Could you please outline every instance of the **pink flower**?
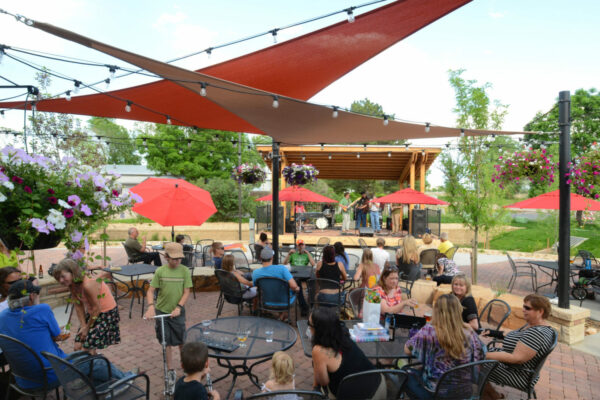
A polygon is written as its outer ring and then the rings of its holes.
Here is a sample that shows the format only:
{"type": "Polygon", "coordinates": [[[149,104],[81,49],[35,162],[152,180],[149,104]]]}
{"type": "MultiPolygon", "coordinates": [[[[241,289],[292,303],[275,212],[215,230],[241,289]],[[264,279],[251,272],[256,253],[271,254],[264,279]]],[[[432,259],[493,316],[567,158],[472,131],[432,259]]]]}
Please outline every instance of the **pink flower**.
{"type": "Polygon", "coordinates": [[[11,181],[18,184],[22,184],[23,183],[23,179],[17,176],[13,176],[11,180],[13,180],[11,181]]]}
{"type": "Polygon", "coordinates": [[[25,192],[30,194],[32,193],[32,189],[28,186],[24,186],[24,190],[25,192]]]}
{"type": "Polygon", "coordinates": [[[63,215],[65,218],[69,218],[73,217],[74,213],[72,209],[64,209],[63,211],[63,215]]]}
{"type": "Polygon", "coordinates": [[[55,192],[52,188],[48,188],[50,189],[47,189],[47,193],[51,194],[55,194],[55,192]]]}

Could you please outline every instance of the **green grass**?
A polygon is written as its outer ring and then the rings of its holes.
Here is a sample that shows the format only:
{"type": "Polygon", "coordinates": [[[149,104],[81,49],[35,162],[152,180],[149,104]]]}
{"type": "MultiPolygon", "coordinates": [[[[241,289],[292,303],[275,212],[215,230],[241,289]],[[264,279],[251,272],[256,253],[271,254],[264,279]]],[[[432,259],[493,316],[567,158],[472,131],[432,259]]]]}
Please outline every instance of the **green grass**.
{"type": "Polygon", "coordinates": [[[147,223],[153,223],[155,222],[150,219],[142,216],[138,216],[135,218],[115,219],[109,221],[109,223],[134,224],[147,223]]]}

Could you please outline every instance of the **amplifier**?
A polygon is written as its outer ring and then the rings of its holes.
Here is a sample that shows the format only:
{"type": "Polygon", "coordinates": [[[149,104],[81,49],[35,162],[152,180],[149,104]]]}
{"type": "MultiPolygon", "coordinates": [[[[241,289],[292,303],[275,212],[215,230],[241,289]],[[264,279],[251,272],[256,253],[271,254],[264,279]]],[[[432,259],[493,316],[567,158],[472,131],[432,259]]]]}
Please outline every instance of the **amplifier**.
{"type": "Polygon", "coordinates": [[[373,228],[369,227],[360,227],[359,230],[359,236],[364,237],[372,237],[374,236],[374,232],[373,228]]]}

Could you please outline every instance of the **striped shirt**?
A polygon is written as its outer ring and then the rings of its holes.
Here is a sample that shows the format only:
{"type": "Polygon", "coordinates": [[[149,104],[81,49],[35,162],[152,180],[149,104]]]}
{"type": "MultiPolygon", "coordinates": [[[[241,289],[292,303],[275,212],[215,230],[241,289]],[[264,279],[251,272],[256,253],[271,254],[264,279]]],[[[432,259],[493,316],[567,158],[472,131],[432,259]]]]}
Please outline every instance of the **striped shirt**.
{"type": "MultiPolygon", "coordinates": [[[[500,363],[496,369],[491,373],[489,378],[492,382],[503,385],[507,385],[528,392],[529,374],[520,369],[524,369],[535,370],[541,360],[548,352],[554,343],[556,331],[549,326],[540,325],[510,332],[505,336],[502,349],[490,349],[490,351],[504,351],[510,353],[514,351],[519,341],[536,352],[535,356],[530,360],[522,364],[517,367],[509,364],[500,363]]],[[[534,378],[533,385],[539,380],[539,375],[534,378]]]]}

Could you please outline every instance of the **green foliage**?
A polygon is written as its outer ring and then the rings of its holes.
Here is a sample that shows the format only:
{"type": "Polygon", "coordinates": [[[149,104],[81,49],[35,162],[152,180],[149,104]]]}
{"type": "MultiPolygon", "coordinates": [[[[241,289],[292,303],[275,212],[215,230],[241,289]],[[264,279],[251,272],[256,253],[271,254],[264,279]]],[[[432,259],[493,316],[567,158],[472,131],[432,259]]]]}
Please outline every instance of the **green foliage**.
{"type": "MultiPolygon", "coordinates": [[[[163,174],[169,173],[183,178],[189,181],[205,180],[211,178],[230,178],[233,167],[238,165],[238,146],[231,143],[238,140],[238,133],[206,129],[196,131],[195,129],[168,125],[155,124],[146,124],[142,132],[137,135],[137,143],[139,151],[143,154],[150,168],[163,174]],[[147,146],[143,145],[145,137],[147,146]],[[188,139],[194,139],[188,143],[188,139]]],[[[247,162],[255,164],[264,165],[263,160],[254,148],[248,149],[250,142],[247,135],[242,135],[242,163],[247,162]]]]}
{"type": "MultiPolygon", "coordinates": [[[[445,179],[445,192],[450,204],[449,209],[465,225],[475,231],[475,239],[473,243],[474,255],[477,248],[477,234],[479,230],[488,231],[500,223],[506,213],[505,209],[494,205],[502,195],[501,190],[490,181],[494,171],[493,165],[497,162],[499,154],[497,143],[510,144],[505,138],[493,138],[491,144],[486,137],[465,137],[460,139],[458,153],[447,151],[442,153],[441,161],[445,179]]],[[[449,81],[455,92],[456,106],[453,110],[457,115],[457,126],[466,129],[500,129],[508,107],[495,100],[493,109],[486,91],[492,86],[489,82],[477,87],[476,80],[465,80],[462,76],[464,70],[449,71],[449,81]]],[[[472,282],[477,283],[477,260],[474,256],[472,266],[472,282]]]]}
{"type": "MultiPolygon", "coordinates": [[[[594,142],[600,138],[600,94],[596,89],[592,88],[588,90],[578,89],[571,97],[571,151],[572,155],[577,155],[582,153],[594,142]]],[[[525,140],[529,145],[538,149],[542,142],[557,141],[559,129],[558,122],[558,98],[555,105],[548,112],[544,113],[538,112],[534,118],[524,127],[524,130],[536,132],[548,132],[548,134],[525,135],[525,140]]]]}
{"type": "Polygon", "coordinates": [[[108,137],[108,144],[104,147],[106,155],[106,163],[119,165],[124,164],[132,164],[136,165],[140,163],[141,157],[136,152],[136,147],[134,142],[127,129],[115,123],[113,119],[93,117],[88,120],[88,125],[91,131],[96,135],[104,137],[108,137]]]}
{"type": "MultiPolygon", "coordinates": [[[[209,222],[224,221],[231,221],[237,219],[238,215],[238,184],[231,178],[214,178],[205,183],[201,182],[196,182],[197,185],[210,192],[211,196],[218,211],[209,220],[209,222]]],[[[251,188],[246,185],[242,185],[242,215],[250,214],[254,215],[257,204],[250,195],[251,188]]]]}

